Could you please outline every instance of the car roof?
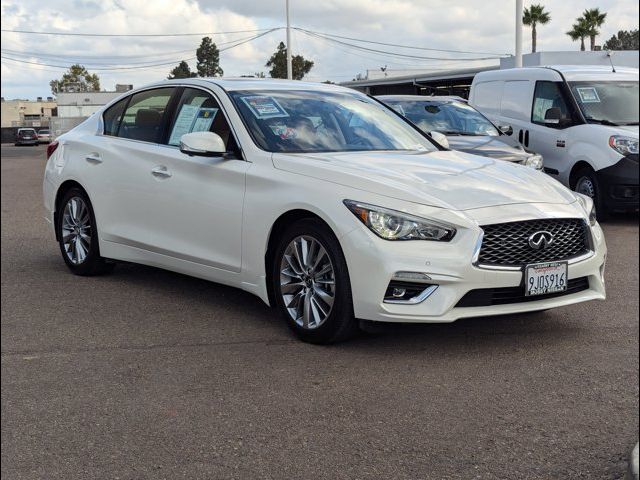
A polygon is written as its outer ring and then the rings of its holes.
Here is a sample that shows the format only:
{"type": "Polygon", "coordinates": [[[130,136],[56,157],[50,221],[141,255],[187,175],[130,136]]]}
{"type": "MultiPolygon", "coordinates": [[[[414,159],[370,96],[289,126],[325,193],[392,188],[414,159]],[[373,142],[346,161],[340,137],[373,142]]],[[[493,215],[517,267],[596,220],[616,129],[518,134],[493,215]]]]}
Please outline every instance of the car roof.
{"type": "MultiPolygon", "coordinates": [[[[228,77],[198,77],[194,78],[166,80],[143,86],[141,89],[157,86],[165,86],[174,84],[185,85],[196,85],[205,86],[208,84],[214,84],[228,91],[275,90],[296,90],[319,91],[327,91],[349,93],[360,93],[355,90],[337,85],[322,83],[280,79],[243,77],[238,78],[228,77]]],[[[140,90],[135,88],[134,92],[140,90]]]]}

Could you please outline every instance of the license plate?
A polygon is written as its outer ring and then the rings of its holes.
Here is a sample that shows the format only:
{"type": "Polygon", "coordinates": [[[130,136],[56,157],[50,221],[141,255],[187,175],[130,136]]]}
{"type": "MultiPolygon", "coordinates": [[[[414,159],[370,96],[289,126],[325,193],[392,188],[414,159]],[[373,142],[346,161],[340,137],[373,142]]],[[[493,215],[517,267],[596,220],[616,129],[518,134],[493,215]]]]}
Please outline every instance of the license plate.
{"type": "Polygon", "coordinates": [[[527,265],[525,269],[525,296],[535,296],[567,291],[568,273],[568,266],[567,262],[550,262],[546,263],[527,265]]]}

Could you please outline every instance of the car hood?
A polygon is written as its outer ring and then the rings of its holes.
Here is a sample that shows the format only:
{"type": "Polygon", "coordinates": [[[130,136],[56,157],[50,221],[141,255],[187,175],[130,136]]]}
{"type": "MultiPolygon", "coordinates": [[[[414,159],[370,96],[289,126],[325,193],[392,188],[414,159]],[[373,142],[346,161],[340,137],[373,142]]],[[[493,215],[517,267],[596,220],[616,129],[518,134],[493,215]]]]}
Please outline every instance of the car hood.
{"type": "Polygon", "coordinates": [[[517,162],[522,162],[530,156],[522,147],[514,147],[503,142],[498,137],[488,136],[461,136],[452,135],[447,137],[451,149],[506,161],[517,162]]]}
{"type": "Polygon", "coordinates": [[[420,152],[354,152],[295,154],[273,153],[273,161],[275,168],[398,199],[431,206],[460,210],[521,203],[543,203],[566,204],[575,202],[575,196],[557,181],[536,170],[511,163],[454,151],[420,152]]]}

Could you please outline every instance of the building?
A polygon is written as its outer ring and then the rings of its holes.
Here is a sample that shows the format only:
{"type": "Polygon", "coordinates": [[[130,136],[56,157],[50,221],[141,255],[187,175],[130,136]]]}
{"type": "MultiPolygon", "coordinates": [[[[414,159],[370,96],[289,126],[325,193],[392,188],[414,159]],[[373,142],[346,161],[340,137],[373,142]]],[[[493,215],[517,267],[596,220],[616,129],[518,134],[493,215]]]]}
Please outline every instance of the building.
{"type": "Polygon", "coordinates": [[[1,105],[1,128],[16,127],[48,127],[51,116],[57,116],[57,103],[51,96],[46,99],[39,97],[36,101],[24,100],[2,100],[1,105]]]}
{"type": "Polygon", "coordinates": [[[54,137],[60,136],[73,128],[112,100],[133,88],[133,85],[125,85],[117,84],[114,91],[84,92],[60,92],[57,94],[58,112],[58,116],[51,121],[51,131],[54,137]]]}
{"type": "MultiPolygon", "coordinates": [[[[341,83],[341,85],[360,90],[372,95],[404,94],[417,95],[456,95],[467,99],[474,76],[483,71],[499,69],[513,68],[515,64],[514,57],[501,58],[499,63],[489,64],[479,67],[442,71],[427,71],[398,76],[385,76],[376,71],[374,75],[363,79],[341,83]]],[[[523,66],[527,67],[547,65],[609,65],[613,64],[620,67],[639,68],[639,51],[621,51],[611,52],[611,57],[607,51],[597,51],[579,52],[539,52],[523,55],[523,66]]]]}

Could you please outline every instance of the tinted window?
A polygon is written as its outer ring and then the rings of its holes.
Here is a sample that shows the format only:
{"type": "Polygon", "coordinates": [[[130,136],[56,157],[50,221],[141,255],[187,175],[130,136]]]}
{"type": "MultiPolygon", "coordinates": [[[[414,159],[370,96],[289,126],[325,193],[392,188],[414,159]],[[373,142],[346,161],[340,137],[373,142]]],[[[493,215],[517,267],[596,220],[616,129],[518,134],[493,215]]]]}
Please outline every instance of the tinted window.
{"type": "Polygon", "coordinates": [[[126,109],[117,136],[127,138],[149,142],[158,142],[161,133],[163,122],[167,107],[172,95],[174,88],[160,88],[141,92],[133,95],[126,109]]]}
{"type": "Polygon", "coordinates": [[[193,132],[206,131],[210,131],[219,135],[223,140],[228,151],[234,150],[235,146],[229,125],[217,101],[209,94],[202,90],[190,88],[185,88],[178,103],[174,117],[172,121],[167,142],[169,145],[178,146],[182,135],[193,132]]]}
{"type": "Polygon", "coordinates": [[[234,91],[229,94],[258,146],[264,150],[274,152],[370,151],[379,150],[435,151],[434,145],[415,129],[384,106],[364,95],[343,90],[327,91],[314,90],[286,91],[234,91]]]}
{"type": "MultiPolygon", "coordinates": [[[[532,113],[532,122],[537,123],[544,124],[545,115],[548,110],[552,108],[556,108],[560,109],[561,115],[561,121],[560,125],[566,126],[566,122],[571,121],[571,112],[569,107],[562,92],[561,83],[557,82],[540,81],[542,82],[537,82],[534,97],[532,113]]],[[[549,124],[546,126],[557,127],[557,125],[549,124]]]]}
{"type": "Polygon", "coordinates": [[[124,109],[129,98],[128,97],[116,103],[105,111],[103,115],[104,129],[104,134],[113,136],[117,135],[118,129],[122,116],[124,109]]]}

